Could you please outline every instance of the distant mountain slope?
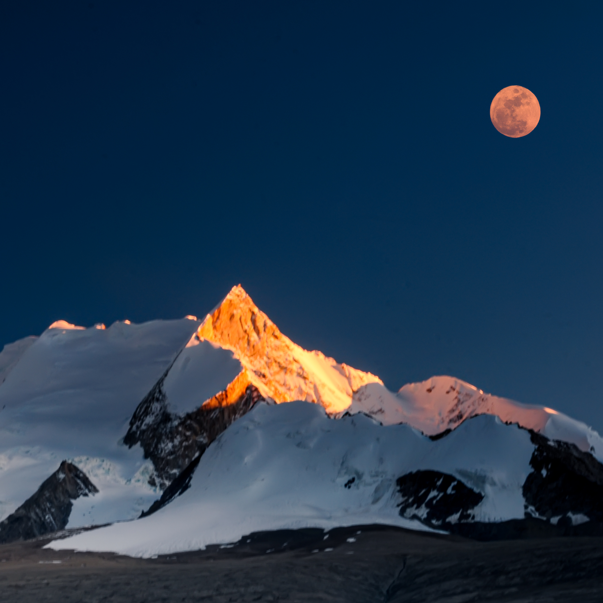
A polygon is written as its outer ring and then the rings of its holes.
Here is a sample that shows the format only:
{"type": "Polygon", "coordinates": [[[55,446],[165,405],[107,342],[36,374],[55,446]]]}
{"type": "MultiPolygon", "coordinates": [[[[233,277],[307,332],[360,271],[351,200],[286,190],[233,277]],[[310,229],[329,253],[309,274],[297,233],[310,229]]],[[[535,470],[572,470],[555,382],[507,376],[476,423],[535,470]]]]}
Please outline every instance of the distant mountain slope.
{"type": "Polygon", "coordinates": [[[599,434],[584,424],[552,409],[534,405],[528,405],[488,394],[469,384],[453,377],[437,376],[423,382],[405,385],[395,394],[379,384],[369,384],[360,388],[355,392],[353,401],[347,413],[365,412],[385,424],[407,423],[428,435],[437,435],[449,429],[454,429],[466,419],[482,414],[491,414],[500,418],[503,422],[516,424],[543,434],[549,438],[575,444],[579,449],[592,453],[599,461],[603,461],[603,441],[599,434]]]}

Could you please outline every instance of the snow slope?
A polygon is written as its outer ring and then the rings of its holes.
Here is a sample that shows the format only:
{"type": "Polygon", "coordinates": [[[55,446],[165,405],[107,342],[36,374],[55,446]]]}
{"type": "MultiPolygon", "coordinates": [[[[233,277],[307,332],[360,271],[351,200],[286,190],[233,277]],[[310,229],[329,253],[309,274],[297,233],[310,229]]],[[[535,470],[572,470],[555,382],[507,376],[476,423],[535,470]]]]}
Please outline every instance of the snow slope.
{"type": "Polygon", "coordinates": [[[10,344],[6,344],[0,354],[0,384],[3,383],[10,372],[18,362],[30,346],[35,342],[37,338],[33,336],[30,336],[10,344]]]}
{"type": "Polygon", "coordinates": [[[482,416],[464,423],[447,437],[434,441],[405,425],[383,426],[363,415],[331,420],[320,406],[301,402],[278,405],[260,404],[236,422],[213,443],[202,458],[188,490],[168,506],[146,518],[103,528],[51,543],[51,548],[117,552],[142,557],[201,548],[211,543],[233,542],[254,531],[314,526],[326,528],[356,524],[379,523],[424,529],[418,522],[402,518],[398,512],[395,480],[405,473],[419,469],[430,469],[452,474],[486,496],[476,510],[476,520],[495,521],[524,517],[524,503],[521,488],[530,470],[529,463],[534,447],[527,432],[491,416],[482,416]]]}
{"type": "Polygon", "coordinates": [[[446,376],[438,376],[422,382],[405,385],[396,393],[392,393],[381,384],[373,383],[360,388],[354,393],[352,405],[346,411],[352,413],[363,412],[377,419],[384,424],[406,423],[428,435],[435,435],[456,427],[466,419],[481,414],[493,414],[506,423],[515,423],[543,434],[547,437],[575,444],[583,451],[590,451],[599,461],[603,463],[603,440],[599,434],[586,425],[550,408],[525,404],[488,394],[461,380],[446,376]]]}
{"type": "Polygon", "coordinates": [[[170,410],[178,414],[184,414],[197,408],[216,394],[224,390],[239,374],[242,369],[240,362],[234,358],[232,352],[205,340],[200,341],[198,337],[193,336],[179,355],[170,369],[163,384],[164,391],[170,404],[170,410]]]}
{"type": "Polygon", "coordinates": [[[77,328],[62,321],[54,324],[37,339],[18,342],[20,355],[0,387],[0,519],[6,517],[35,492],[42,482],[57,469],[62,459],[70,460],[86,473],[100,491],[96,496],[76,500],[69,527],[132,518],[159,495],[146,483],[152,468],[143,458],[141,448],[129,450],[119,442],[126,432],[129,419],[141,400],[198,327],[198,322],[187,320],[170,321],[155,321],[139,325],[117,322],[109,328],[77,328]]]}

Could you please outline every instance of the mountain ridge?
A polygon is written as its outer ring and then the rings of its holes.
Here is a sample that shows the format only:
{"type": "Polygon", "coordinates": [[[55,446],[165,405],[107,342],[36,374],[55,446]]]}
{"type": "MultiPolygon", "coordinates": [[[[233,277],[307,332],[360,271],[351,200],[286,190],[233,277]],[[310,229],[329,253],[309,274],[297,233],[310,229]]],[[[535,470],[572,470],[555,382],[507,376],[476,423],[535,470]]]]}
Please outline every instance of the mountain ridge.
{"type": "Polygon", "coordinates": [[[349,406],[354,391],[363,385],[373,382],[382,384],[381,380],[376,376],[337,362],[318,351],[306,351],[281,333],[277,326],[256,306],[241,286],[237,284],[219,305],[204,319],[196,334],[199,340],[207,340],[231,351],[247,370],[250,380],[265,398],[271,398],[278,402],[301,400],[322,404],[329,412],[340,412],[349,406]]]}
{"type": "MultiPolygon", "coordinates": [[[[239,284],[201,321],[192,316],[176,321],[154,321],[137,325],[127,321],[85,329],[58,320],[38,338],[0,352],[0,367],[8,367],[5,381],[0,384],[0,505],[0,522],[16,510],[65,459],[79,469],[99,491],[73,500],[66,528],[74,528],[132,520],[142,515],[147,525],[158,526],[157,521],[179,522],[172,513],[185,499],[195,506],[213,471],[208,465],[246,442],[247,449],[230,457],[252,471],[252,483],[244,472],[227,488],[235,492],[245,483],[256,490],[268,465],[256,466],[254,446],[281,438],[285,453],[295,459],[299,448],[310,456],[295,472],[314,465],[316,481],[307,481],[305,488],[321,487],[330,504],[309,497],[282,501],[291,512],[282,516],[273,510],[274,522],[249,522],[259,529],[282,529],[298,526],[307,506],[316,505],[306,525],[337,525],[337,521],[361,521],[362,516],[414,528],[460,530],[467,535],[480,528],[484,534],[494,534],[490,522],[534,520],[553,526],[556,491],[549,482],[536,477],[530,460],[538,447],[540,471],[554,470],[563,484],[579,484],[585,503],[575,499],[559,516],[570,525],[584,518],[594,526],[603,523],[596,510],[603,445],[600,435],[585,425],[547,407],[527,405],[489,394],[455,377],[439,376],[389,392],[379,377],[340,363],[318,351],[306,351],[284,335],[239,284]],[[323,452],[328,462],[347,468],[351,459],[365,454],[373,465],[339,473],[333,483],[320,477],[322,467],[315,457],[317,442],[326,452],[332,444],[343,456],[323,452]],[[507,468],[490,455],[490,464],[475,466],[459,443],[458,433],[468,434],[468,447],[478,456],[494,444],[474,426],[479,425],[503,446],[498,453],[509,456],[507,468]],[[349,441],[324,440],[322,433],[335,433],[333,425],[352,421],[358,437],[349,441]],[[427,457],[413,456],[415,465],[385,458],[402,454],[412,442],[423,448],[427,457]],[[523,458],[512,463],[512,451],[504,449],[520,436],[523,458]],[[529,432],[558,445],[556,458],[541,442],[530,441],[529,432]],[[315,419],[293,410],[301,405],[317,407],[315,419]],[[284,423],[297,417],[309,422],[305,431],[284,423]],[[584,470],[580,454],[592,459],[593,470],[584,470]],[[444,460],[428,464],[425,459],[434,454],[444,460]],[[402,440],[390,440],[393,427],[402,440]],[[365,439],[368,432],[375,434],[375,442],[365,439]],[[291,413],[275,410],[282,406],[291,408],[291,413]],[[256,433],[249,440],[244,429],[256,433]],[[240,433],[240,443],[233,439],[233,433],[240,433]]],[[[281,497],[276,486],[288,482],[284,473],[264,501],[254,498],[255,515],[281,497]]],[[[235,503],[232,513],[247,513],[235,503]]],[[[226,538],[226,532],[212,532],[215,538],[226,538]]],[[[234,477],[239,469],[225,467],[234,477]]]]}

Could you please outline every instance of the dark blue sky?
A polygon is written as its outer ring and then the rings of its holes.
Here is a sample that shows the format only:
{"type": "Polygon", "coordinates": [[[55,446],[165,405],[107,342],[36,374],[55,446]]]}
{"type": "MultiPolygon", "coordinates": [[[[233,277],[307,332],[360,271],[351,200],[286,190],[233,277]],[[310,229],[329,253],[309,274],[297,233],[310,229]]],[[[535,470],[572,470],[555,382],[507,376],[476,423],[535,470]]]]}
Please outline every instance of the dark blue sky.
{"type": "Polygon", "coordinates": [[[559,409],[603,431],[603,281],[602,193],[603,189],[603,4],[594,2],[531,2],[516,6],[481,2],[311,2],[60,1],[3,0],[0,4],[0,178],[2,265],[0,343],[39,333],[58,317],[83,325],[128,318],[134,321],[205,314],[238,282],[293,341],[381,376],[391,389],[437,374],[452,374],[493,393],[559,409]],[[501,88],[516,84],[529,88],[539,99],[543,114],[536,130],[523,139],[509,139],[496,132],[489,119],[490,101],[501,88]]]}

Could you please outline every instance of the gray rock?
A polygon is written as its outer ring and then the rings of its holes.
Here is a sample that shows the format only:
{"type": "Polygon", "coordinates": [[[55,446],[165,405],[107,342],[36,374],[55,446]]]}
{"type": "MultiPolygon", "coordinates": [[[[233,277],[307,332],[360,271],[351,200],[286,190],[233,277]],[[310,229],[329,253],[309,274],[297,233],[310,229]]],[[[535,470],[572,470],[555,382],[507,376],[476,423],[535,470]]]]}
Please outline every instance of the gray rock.
{"type": "Polygon", "coordinates": [[[66,528],[73,505],[72,501],[80,497],[95,494],[98,490],[85,474],[73,464],[63,461],[57,470],[49,478],[45,480],[33,496],[28,499],[14,512],[0,523],[0,543],[5,543],[34,538],[66,528]]]}
{"type": "Polygon", "coordinates": [[[154,486],[158,485],[164,491],[190,464],[196,458],[202,455],[210,444],[234,421],[248,412],[259,401],[264,399],[254,385],[244,383],[240,390],[235,387],[219,394],[198,408],[182,416],[170,412],[169,403],[163,387],[163,383],[170,369],[168,369],[149,393],[140,403],[132,417],[128,431],[123,441],[129,448],[140,443],[146,458],[150,459],[154,465],[157,482],[150,482],[154,486]]]}
{"type": "Polygon", "coordinates": [[[572,516],[585,516],[594,524],[603,524],[603,466],[590,453],[581,451],[573,444],[550,440],[538,433],[531,432],[531,438],[536,447],[530,461],[533,472],[529,474],[523,486],[523,493],[526,503],[534,514],[549,521],[553,519],[557,523],[568,527],[573,525],[572,516]]]}
{"type": "Polygon", "coordinates": [[[419,520],[427,526],[479,541],[545,538],[564,536],[603,536],[603,466],[590,453],[582,451],[573,444],[552,440],[530,430],[531,441],[536,445],[529,464],[533,470],[527,477],[522,488],[526,506],[524,518],[500,522],[484,522],[474,521],[472,511],[484,497],[453,476],[434,471],[418,471],[404,475],[397,480],[400,497],[400,514],[405,517],[419,520]]]}
{"type": "Polygon", "coordinates": [[[444,529],[451,523],[470,521],[474,519],[473,510],[484,498],[483,494],[475,491],[454,476],[437,471],[427,470],[411,472],[397,479],[397,484],[401,499],[399,506],[401,515],[410,519],[418,519],[427,525],[444,529]]]}

